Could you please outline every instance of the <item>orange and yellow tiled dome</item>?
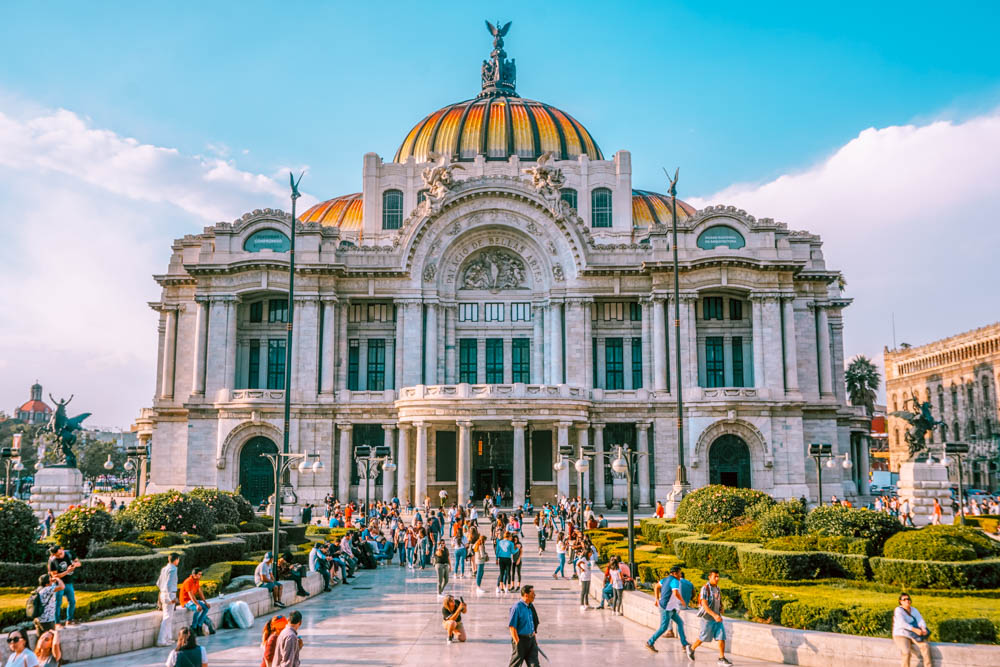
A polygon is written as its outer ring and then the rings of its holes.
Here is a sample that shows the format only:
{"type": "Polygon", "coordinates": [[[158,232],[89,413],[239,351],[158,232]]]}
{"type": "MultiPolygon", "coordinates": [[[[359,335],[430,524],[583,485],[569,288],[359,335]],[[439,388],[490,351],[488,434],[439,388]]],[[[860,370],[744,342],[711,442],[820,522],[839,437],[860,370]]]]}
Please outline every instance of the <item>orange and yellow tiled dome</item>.
{"type": "Polygon", "coordinates": [[[362,229],[363,209],[362,193],[353,193],[325,201],[314,205],[298,218],[301,223],[317,222],[324,226],[339,228],[346,231],[358,231],[362,229]]]}
{"type": "MultiPolygon", "coordinates": [[[[654,224],[661,224],[668,225],[672,223],[671,212],[671,197],[649,191],[632,189],[632,212],[633,226],[644,227],[654,224]]],[[[694,214],[696,209],[678,198],[677,203],[677,218],[681,220],[694,214]]]]}

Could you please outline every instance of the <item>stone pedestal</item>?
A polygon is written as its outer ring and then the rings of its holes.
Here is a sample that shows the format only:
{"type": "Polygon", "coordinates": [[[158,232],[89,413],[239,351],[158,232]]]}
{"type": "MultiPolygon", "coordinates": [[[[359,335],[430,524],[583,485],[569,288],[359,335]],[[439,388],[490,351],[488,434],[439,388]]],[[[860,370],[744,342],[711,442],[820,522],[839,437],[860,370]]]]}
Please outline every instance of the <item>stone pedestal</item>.
{"type": "Polygon", "coordinates": [[[83,501],[83,475],[77,468],[53,467],[46,467],[36,472],[31,490],[30,504],[36,516],[41,521],[50,508],[57,517],[72,505],[80,505],[83,501]]]}
{"type": "Polygon", "coordinates": [[[671,491],[668,495],[666,503],[664,503],[665,516],[668,518],[673,518],[676,516],[680,503],[683,499],[691,490],[690,484],[684,485],[675,483],[672,487],[671,491]]]}
{"type": "Polygon", "coordinates": [[[938,500],[942,509],[941,523],[952,525],[954,516],[951,500],[949,479],[947,467],[938,463],[929,464],[924,462],[906,462],[901,464],[897,489],[899,500],[908,500],[914,525],[921,527],[931,523],[934,498],[938,500]]]}

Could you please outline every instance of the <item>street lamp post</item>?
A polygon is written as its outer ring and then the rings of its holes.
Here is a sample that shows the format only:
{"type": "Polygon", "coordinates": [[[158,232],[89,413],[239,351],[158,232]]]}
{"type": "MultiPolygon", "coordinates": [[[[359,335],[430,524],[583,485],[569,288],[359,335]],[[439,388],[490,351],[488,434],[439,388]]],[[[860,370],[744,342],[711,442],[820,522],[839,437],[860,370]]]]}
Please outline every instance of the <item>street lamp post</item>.
{"type": "MultiPolygon", "coordinates": [[[[837,464],[836,459],[839,455],[835,456],[832,452],[832,445],[825,443],[811,443],[809,446],[809,456],[813,458],[816,464],[818,489],[819,505],[823,505],[822,482],[823,465],[823,460],[826,460],[825,467],[831,469],[835,468],[837,464]]],[[[844,453],[841,465],[844,470],[849,470],[852,466],[848,453],[844,453]]]]}
{"type": "Polygon", "coordinates": [[[364,479],[365,487],[364,521],[362,525],[367,525],[370,512],[370,481],[377,477],[380,464],[384,471],[393,471],[397,469],[391,457],[391,447],[382,445],[375,446],[365,445],[360,445],[355,448],[355,461],[358,466],[359,476],[364,479]]]}
{"type": "Polygon", "coordinates": [[[637,575],[635,563],[633,489],[633,475],[632,471],[634,463],[641,457],[648,456],[646,452],[633,451],[626,445],[617,445],[617,456],[612,462],[611,467],[617,474],[625,474],[627,482],[627,508],[628,526],[627,530],[628,540],[629,567],[631,576],[635,579],[637,575]]]}
{"type": "Polygon", "coordinates": [[[126,448],[126,454],[127,458],[123,468],[129,472],[135,471],[135,478],[134,497],[138,498],[140,494],[139,481],[145,467],[145,463],[149,454],[147,447],[144,445],[134,445],[126,448]]]}
{"type": "Polygon", "coordinates": [[[17,473],[24,469],[21,459],[20,443],[22,434],[17,433],[12,435],[12,446],[0,449],[0,458],[2,458],[5,464],[6,472],[4,495],[10,496],[9,485],[11,468],[13,467],[17,473]]]}
{"type": "Polygon", "coordinates": [[[262,454],[271,464],[274,476],[274,520],[272,530],[272,554],[277,555],[280,547],[280,524],[281,480],[284,475],[296,461],[299,461],[298,469],[300,473],[319,473],[325,468],[318,454],[294,453],[281,453],[268,453],[262,454]],[[307,462],[309,458],[316,459],[311,465],[307,462]]]}
{"type": "Polygon", "coordinates": [[[962,457],[968,454],[970,448],[968,443],[954,442],[945,443],[945,456],[943,456],[941,461],[946,467],[950,462],[947,456],[951,455],[955,458],[958,476],[958,501],[960,514],[959,523],[964,525],[965,521],[965,504],[963,496],[964,492],[963,487],[963,476],[962,457]]]}
{"type": "Polygon", "coordinates": [[[561,453],[553,468],[556,472],[560,472],[566,469],[568,465],[573,464],[578,474],[578,494],[579,498],[578,509],[578,525],[581,532],[584,532],[584,501],[583,478],[584,474],[590,470],[590,464],[589,459],[597,452],[590,447],[585,448],[581,447],[579,451],[579,457],[575,460],[565,457],[561,453]]]}
{"type": "Polygon", "coordinates": [[[679,172],[679,167],[669,185],[669,193],[671,197],[672,221],[672,239],[671,243],[673,271],[674,323],[675,379],[677,391],[677,439],[678,465],[675,478],[675,498],[678,502],[689,484],[687,479],[684,455],[682,381],[681,370],[681,364],[679,286],[679,268],[677,235],[676,188],[679,172]]]}

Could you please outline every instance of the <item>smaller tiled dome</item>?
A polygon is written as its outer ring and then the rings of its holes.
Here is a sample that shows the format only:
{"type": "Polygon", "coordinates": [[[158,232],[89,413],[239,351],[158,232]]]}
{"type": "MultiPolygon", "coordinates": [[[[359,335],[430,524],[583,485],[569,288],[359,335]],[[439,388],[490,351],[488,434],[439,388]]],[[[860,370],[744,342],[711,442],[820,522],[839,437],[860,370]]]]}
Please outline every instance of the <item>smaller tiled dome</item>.
{"type": "MultiPolygon", "coordinates": [[[[671,197],[648,191],[632,189],[632,214],[633,226],[640,227],[647,227],[653,224],[661,224],[668,225],[672,223],[671,212],[671,197]]],[[[677,203],[677,211],[678,221],[695,214],[696,209],[678,198],[677,203]]]]}
{"type": "Polygon", "coordinates": [[[325,226],[337,227],[345,231],[358,231],[362,230],[363,210],[363,202],[362,193],[353,193],[325,201],[314,205],[298,218],[300,222],[317,222],[325,226]]]}

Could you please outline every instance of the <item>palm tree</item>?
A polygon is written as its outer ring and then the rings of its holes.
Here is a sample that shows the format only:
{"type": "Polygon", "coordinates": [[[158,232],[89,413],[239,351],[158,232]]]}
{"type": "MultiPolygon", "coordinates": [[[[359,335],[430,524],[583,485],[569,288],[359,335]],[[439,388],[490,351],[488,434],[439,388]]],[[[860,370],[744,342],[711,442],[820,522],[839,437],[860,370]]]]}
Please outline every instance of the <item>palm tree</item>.
{"type": "Polygon", "coordinates": [[[874,412],[874,405],[881,382],[880,374],[874,363],[864,355],[857,355],[849,364],[845,373],[846,385],[851,404],[857,406],[864,406],[869,415],[874,412]]]}

